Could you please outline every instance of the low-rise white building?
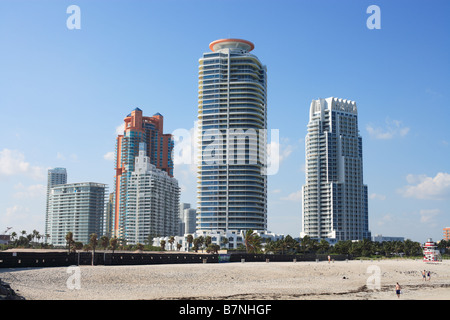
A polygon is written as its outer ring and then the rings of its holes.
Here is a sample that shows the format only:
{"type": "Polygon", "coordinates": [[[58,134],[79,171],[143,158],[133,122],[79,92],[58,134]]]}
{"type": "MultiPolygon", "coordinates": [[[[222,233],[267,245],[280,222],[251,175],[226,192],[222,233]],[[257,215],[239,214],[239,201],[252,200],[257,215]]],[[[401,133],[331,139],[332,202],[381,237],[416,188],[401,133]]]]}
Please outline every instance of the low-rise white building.
{"type": "MultiPolygon", "coordinates": [[[[220,230],[197,230],[196,232],[191,234],[193,239],[201,237],[205,238],[210,235],[211,239],[211,243],[214,244],[219,245],[221,249],[237,249],[240,245],[244,245],[245,231],[230,230],[226,231],[220,230]]],[[[172,250],[177,250],[177,244],[181,244],[180,251],[186,252],[193,248],[193,243],[188,243],[188,233],[183,236],[174,236],[174,241],[171,245],[169,241],[171,237],[159,237],[153,239],[153,246],[161,246],[161,241],[165,240],[165,250],[169,251],[172,250]]],[[[260,231],[256,230],[255,233],[262,238],[262,245],[269,240],[275,241],[283,238],[285,236],[267,231],[260,231]]],[[[204,244],[203,248],[207,248],[204,244]]]]}

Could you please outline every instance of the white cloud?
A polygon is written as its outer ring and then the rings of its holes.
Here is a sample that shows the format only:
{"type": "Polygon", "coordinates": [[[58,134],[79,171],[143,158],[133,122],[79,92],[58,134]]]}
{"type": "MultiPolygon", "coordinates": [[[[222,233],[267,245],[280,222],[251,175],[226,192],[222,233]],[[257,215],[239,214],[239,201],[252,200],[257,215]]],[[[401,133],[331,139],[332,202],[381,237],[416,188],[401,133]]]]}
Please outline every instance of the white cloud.
{"type": "Polygon", "coordinates": [[[16,185],[15,184],[14,189],[18,191],[14,193],[13,196],[16,199],[27,199],[32,198],[43,197],[46,193],[46,186],[41,184],[32,185],[27,187],[20,183],[16,185]]]}
{"type": "Polygon", "coordinates": [[[6,208],[6,211],[4,215],[2,215],[2,220],[1,220],[4,225],[13,226],[17,220],[18,221],[19,221],[23,219],[26,219],[28,214],[29,214],[30,210],[29,208],[19,205],[15,205],[12,207],[6,208]]]}
{"type": "Polygon", "coordinates": [[[112,161],[114,160],[115,156],[114,152],[107,152],[103,157],[105,160],[112,161]]]}
{"type": "Polygon", "coordinates": [[[125,128],[125,124],[123,123],[121,124],[120,125],[116,127],[115,133],[118,135],[123,135],[124,133],[125,128]]]}
{"type": "Polygon", "coordinates": [[[435,219],[436,216],[440,214],[440,209],[423,209],[425,210],[420,210],[419,215],[420,213],[420,221],[421,223],[432,224],[430,225],[435,226],[437,225],[435,219]]]}
{"type": "Polygon", "coordinates": [[[415,175],[409,174],[406,178],[407,182],[414,185],[409,185],[398,191],[405,197],[411,197],[419,199],[443,200],[450,198],[450,174],[442,172],[438,172],[435,177],[429,177],[425,175],[415,175]]]}
{"type": "Polygon", "coordinates": [[[45,178],[44,169],[38,166],[32,166],[29,162],[25,161],[25,158],[24,154],[17,150],[4,149],[0,151],[0,176],[12,176],[20,174],[30,177],[37,180],[45,178]]]}
{"type": "Polygon", "coordinates": [[[371,199],[382,200],[386,200],[386,196],[381,194],[379,194],[373,193],[369,195],[370,200],[371,199]]]}
{"type": "Polygon", "coordinates": [[[284,200],[296,202],[301,202],[302,198],[302,191],[301,189],[298,191],[294,192],[290,194],[286,197],[282,197],[281,200],[284,200]]]}
{"type": "Polygon", "coordinates": [[[380,226],[382,226],[386,224],[387,222],[388,224],[391,223],[393,220],[393,218],[391,214],[388,214],[384,215],[381,219],[377,221],[377,225],[380,226]]]}
{"type": "Polygon", "coordinates": [[[376,139],[388,140],[398,136],[402,137],[406,136],[409,132],[410,128],[403,125],[401,121],[397,120],[392,120],[387,118],[385,122],[385,127],[374,127],[373,125],[369,124],[366,125],[366,129],[370,136],[376,139]]]}

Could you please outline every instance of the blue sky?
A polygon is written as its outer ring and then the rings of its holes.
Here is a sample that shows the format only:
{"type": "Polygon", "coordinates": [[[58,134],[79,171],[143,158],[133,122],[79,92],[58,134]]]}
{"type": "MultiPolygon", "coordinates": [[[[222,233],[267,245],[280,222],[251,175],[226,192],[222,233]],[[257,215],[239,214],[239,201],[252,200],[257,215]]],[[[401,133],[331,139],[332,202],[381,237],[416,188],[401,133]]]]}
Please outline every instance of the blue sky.
{"type": "MultiPolygon", "coordinates": [[[[268,230],[298,236],[301,230],[301,187],[304,183],[305,148],[304,144],[311,100],[333,96],[356,101],[359,113],[359,129],[363,138],[364,180],[369,189],[369,227],[373,234],[400,236],[422,242],[427,238],[442,239],[442,228],[450,226],[450,131],[448,127],[450,75],[450,3],[446,1],[349,1],[274,1],[239,0],[105,1],[56,0],[48,1],[20,1],[1,0],[0,5],[0,181],[0,234],[9,226],[18,233],[22,230],[44,232],[46,177],[48,167],[67,167],[69,182],[91,181],[105,183],[112,188],[114,165],[110,156],[115,147],[116,130],[130,111],[139,106],[147,116],[159,112],[165,116],[165,132],[192,128],[197,116],[198,61],[213,40],[230,37],[247,39],[255,44],[254,54],[268,67],[268,129],[279,129],[282,161],[278,173],[269,177],[268,204],[268,230]],[[81,29],[68,30],[66,7],[77,4],[81,11],[81,29]],[[371,14],[365,12],[370,5],[378,5],[381,10],[381,29],[368,30],[366,23],[371,14]]],[[[196,204],[196,177],[189,165],[177,165],[174,172],[182,187],[181,201],[196,204]]]]}

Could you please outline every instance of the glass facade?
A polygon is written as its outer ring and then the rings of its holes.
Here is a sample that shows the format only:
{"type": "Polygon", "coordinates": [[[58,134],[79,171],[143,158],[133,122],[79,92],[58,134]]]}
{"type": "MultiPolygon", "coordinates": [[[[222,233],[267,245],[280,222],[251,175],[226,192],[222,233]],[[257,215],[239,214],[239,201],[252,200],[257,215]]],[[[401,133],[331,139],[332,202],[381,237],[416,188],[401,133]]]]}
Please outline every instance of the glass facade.
{"type": "Polygon", "coordinates": [[[266,93],[267,87],[266,68],[257,57],[249,53],[254,47],[248,41],[236,39],[223,39],[211,43],[210,47],[214,52],[205,53],[199,61],[199,102],[198,111],[201,160],[198,173],[197,230],[267,230],[267,177],[264,170],[266,153],[267,105],[266,93]]]}

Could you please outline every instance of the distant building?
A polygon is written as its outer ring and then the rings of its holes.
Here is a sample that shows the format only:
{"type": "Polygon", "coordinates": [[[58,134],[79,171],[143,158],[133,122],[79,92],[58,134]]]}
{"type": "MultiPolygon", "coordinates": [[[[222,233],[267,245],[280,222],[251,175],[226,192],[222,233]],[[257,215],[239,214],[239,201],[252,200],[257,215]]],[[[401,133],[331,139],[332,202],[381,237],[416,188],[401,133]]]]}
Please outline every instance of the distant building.
{"type": "Polygon", "coordinates": [[[9,244],[10,240],[10,235],[0,235],[0,246],[1,244],[5,245],[9,244]]]}
{"type": "Polygon", "coordinates": [[[450,227],[446,227],[448,228],[444,228],[443,231],[443,240],[450,241],[450,227]]]}
{"type": "Polygon", "coordinates": [[[114,194],[112,191],[109,195],[109,199],[107,203],[106,204],[105,216],[104,229],[104,235],[105,235],[109,238],[111,238],[114,234],[114,194]]]}
{"type": "Polygon", "coordinates": [[[311,102],[305,143],[306,151],[306,182],[302,189],[302,228],[301,237],[308,236],[315,239],[325,239],[331,242],[337,241],[370,239],[371,235],[368,225],[368,197],[367,186],[363,181],[363,158],[362,139],[358,127],[358,115],[356,102],[348,100],[331,97],[326,99],[318,99],[311,102]]]}
{"type": "Polygon", "coordinates": [[[123,237],[128,244],[146,243],[149,236],[174,236],[178,234],[179,220],[179,196],[180,190],[177,180],[164,171],[159,169],[151,163],[146,151],[146,144],[142,142],[139,145],[139,154],[135,159],[134,170],[128,178],[127,198],[126,211],[127,215],[124,230],[123,237]]]}
{"type": "Polygon", "coordinates": [[[135,170],[135,159],[139,154],[139,144],[142,142],[146,143],[146,152],[145,156],[149,157],[151,165],[166,172],[168,176],[173,177],[173,170],[174,166],[172,157],[174,142],[172,135],[163,133],[163,117],[159,112],[150,117],[144,116],[141,109],[135,108],[124,120],[124,131],[117,136],[116,143],[115,169],[114,190],[114,227],[113,234],[119,238],[124,238],[126,231],[125,230],[128,218],[127,208],[128,190],[128,185],[130,177],[135,170]]]}
{"type": "Polygon", "coordinates": [[[195,233],[196,229],[196,214],[197,210],[193,208],[190,208],[190,204],[188,203],[181,203],[180,205],[179,220],[180,218],[179,226],[180,224],[178,236],[183,236],[184,234],[195,233]]]}
{"type": "Polygon", "coordinates": [[[373,242],[386,242],[399,241],[403,242],[404,241],[404,237],[397,237],[383,236],[380,234],[378,234],[372,237],[372,239],[373,242]]]}
{"type": "Polygon", "coordinates": [[[72,232],[74,240],[88,245],[91,233],[95,233],[100,237],[103,232],[103,221],[105,209],[105,199],[106,185],[100,183],[86,182],[84,183],[77,183],[58,185],[51,188],[49,193],[48,212],[48,227],[47,231],[50,236],[48,243],[58,246],[66,246],[67,243],[65,238],[68,232],[72,232]]]}
{"type": "Polygon", "coordinates": [[[67,182],[67,172],[65,168],[56,168],[52,169],[49,169],[48,172],[47,191],[46,200],[46,206],[45,227],[45,232],[44,236],[47,237],[48,231],[48,219],[49,211],[48,213],[49,205],[49,194],[52,187],[59,185],[66,184],[67,182]]]}

